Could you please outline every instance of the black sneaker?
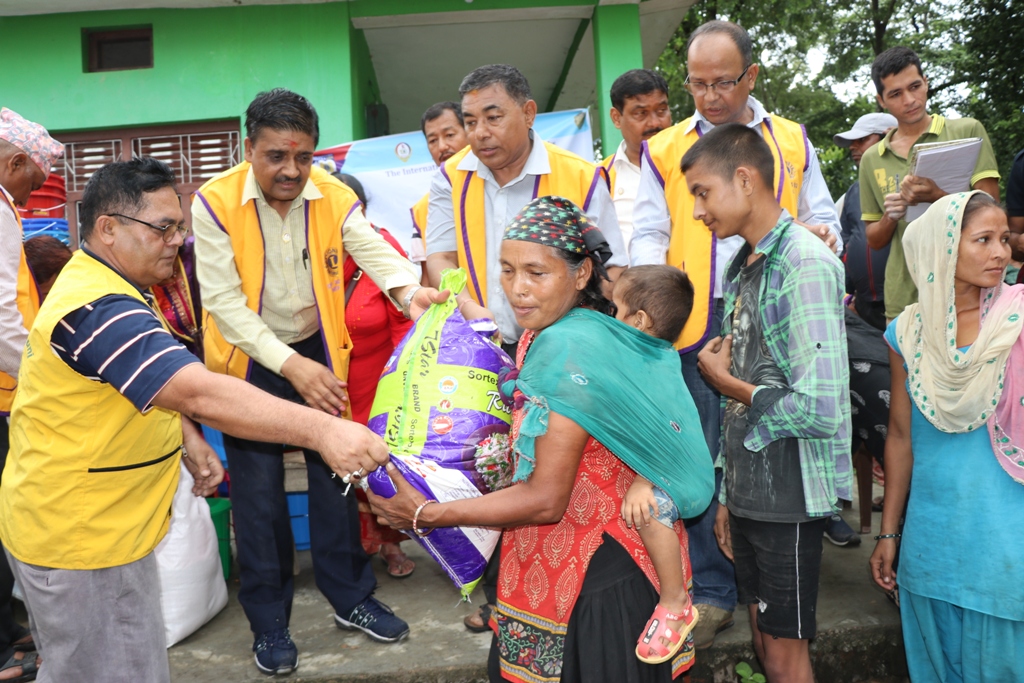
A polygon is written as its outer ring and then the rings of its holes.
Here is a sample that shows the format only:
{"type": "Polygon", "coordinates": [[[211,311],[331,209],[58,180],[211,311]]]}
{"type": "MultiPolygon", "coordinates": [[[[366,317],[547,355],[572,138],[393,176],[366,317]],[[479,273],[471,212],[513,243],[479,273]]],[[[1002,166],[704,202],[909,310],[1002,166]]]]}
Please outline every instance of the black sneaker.
{"type": "Polygon", "coordinates": [[[289,629],[285,628],[265,632],[259,635],[255,640],[253,647],[256,665],[261,672],[268,675],[282,675],[289,674],[297,669],[298,650],[290,637],[289,629]]]}
{"type": "Polygon", "coordinates": [[[410,631],[407,623],[396,616],[391,609],[370,595],[363,603],[353,609],[351,613],[345,619],[335,613],[334,618],[337,628],[345,630],[360,630],[376,641],[388,643],[398,642],[407,637],[410,631]]]}
{"type": "Polygon", "coordinates": [[[852,529],[839,514],[834,514],[827,520],[824,534],[829,541],[838,546],[847,546],[852,547],[859,546],[861,542],[861,538],[859,534],[852,529]]]}

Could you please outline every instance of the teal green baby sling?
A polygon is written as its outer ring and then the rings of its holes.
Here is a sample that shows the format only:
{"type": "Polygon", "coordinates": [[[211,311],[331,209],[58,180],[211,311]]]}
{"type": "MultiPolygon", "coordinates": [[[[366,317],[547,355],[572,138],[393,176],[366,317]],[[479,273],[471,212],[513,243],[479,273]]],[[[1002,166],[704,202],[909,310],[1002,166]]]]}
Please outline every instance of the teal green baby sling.
{"type": "Polygon", "coordinates": [[[675,503],[682,518],[696,517],[709,506],[714,490],[714,469],[693,400],[683,381],[678,354],[669,342],[647,335],[608,316],[579,307],[536,335],[514,385],[527,397],[522,422],[515,446],[517,464],[514,481],[525,481],[535,468],[535,439],[546,433],[550,410],[572,420],[636,472],[666,492],[675,503]]]}

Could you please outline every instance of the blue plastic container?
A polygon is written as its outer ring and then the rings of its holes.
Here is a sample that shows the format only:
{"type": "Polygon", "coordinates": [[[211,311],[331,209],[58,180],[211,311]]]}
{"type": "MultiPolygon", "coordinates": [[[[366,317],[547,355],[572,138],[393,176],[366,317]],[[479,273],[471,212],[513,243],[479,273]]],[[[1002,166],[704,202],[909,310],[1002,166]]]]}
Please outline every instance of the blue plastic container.
{"type": "Polygon", "coordinates": [[[310,538],[308,504],[308,494],[304,492],[286,494],[293,535],[297,550],[308,550],[310,546],[310,538]]]}
{"type": "Polygon", "coordinates": [[[22,219],[24,236],[25,239],[40,235],[46,235],[55,237],[60,240],[65,244],[69,244],[69,229],[67,220],[60,218],[44,218],[26,218],[22,219]]]}

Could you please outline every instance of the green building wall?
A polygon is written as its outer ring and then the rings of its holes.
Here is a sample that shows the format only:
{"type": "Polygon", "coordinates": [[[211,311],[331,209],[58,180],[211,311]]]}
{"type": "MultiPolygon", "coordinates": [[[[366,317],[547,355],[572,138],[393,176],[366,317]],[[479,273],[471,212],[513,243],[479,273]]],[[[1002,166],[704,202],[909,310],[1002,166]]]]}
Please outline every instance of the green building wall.
{"type": "Polygon", "coordinates": [[[351,27],[349,2],[323,4],[92,12],[0,18],[0,70],[5,76],[0,84],[0,103],[56,132],[234,119],[242,123],[245,108],[257,92],[280,86],[305,94],[319,111],[322,146],[365,137],[365,105],[379,100],[379,90],[363,32],[351,27]],[[153,26],[154,68],[86,74],[83,64],[83,30],[153,26]]]}

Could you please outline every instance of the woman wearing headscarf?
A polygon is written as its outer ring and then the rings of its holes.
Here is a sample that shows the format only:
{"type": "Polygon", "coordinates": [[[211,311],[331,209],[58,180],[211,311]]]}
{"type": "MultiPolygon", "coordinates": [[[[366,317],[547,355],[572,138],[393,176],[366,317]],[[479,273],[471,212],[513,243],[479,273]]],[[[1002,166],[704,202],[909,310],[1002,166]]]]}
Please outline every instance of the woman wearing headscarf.
{"type": "MultiPolygon", "coordinates": [[[[491,619],[495,634],[488,666],[490,681],[555,682],[629,681],[633,683],[667,682],[689,669],[693,660],[692,636],[672,660],[656,666],[641,663],[634,654],[637,638],[658,601],[657,578],[637,530],[628,528],[619,513],[624,496],[637,473],[622,461],[639,452],[658,452],[663,470],[683,458],[683,441],[700,435],[693,399],[685,400],[677,354],[665,343],[615,320],[601,288],[610,251],[600,231],[568,199],[542,196],[526,206],[506,230],[501,248],[501,275],[504,291],[524,332],[517,352],[518,377],[509,376],[501,384],[505,393],[514,388],[513,438],[516,484],[477,498],[446,503],[424,500],[390,464],[387,468],[399,491],[390,499],[369,496],[374,510],[395,527],[426,534],[434,527],[479,526],[504,528],[498,584],[498,603],[491,619]]],[[[685,531],[677,524],[686,579],[690,578],[685,531]]],[[[711,475],[707,481],[689,484],[711,490],[711,475]]]]}
{"type": "Polygon", "coordinates": [[[948,195],[908,226],[903,243],[909,270],[919,290],[919,302],[910,306],[888,326],[885,337],[892,350],[891,414],[885,453],[886,483],[881,533],[870,563],[875,582],[889,591],[897,584],[893,563],[900,542],[899,590],[903,630],[910,676],[913,681],[977,682],[1021,680],[1020,668],[1024,655],[1024,589],[1020,580],[1024,551],[1018,522],[1024,512],[1024,344],[1024,287],[1004,285],[1003,274],[1010,257],[1007,215],[986,193],[974,192],[948,195]],[[898,525],[906,503],[906,520],[901,536],[898,525]]]}

